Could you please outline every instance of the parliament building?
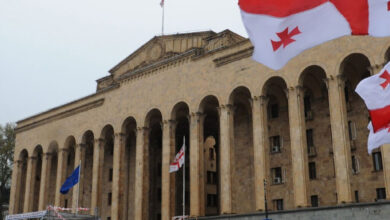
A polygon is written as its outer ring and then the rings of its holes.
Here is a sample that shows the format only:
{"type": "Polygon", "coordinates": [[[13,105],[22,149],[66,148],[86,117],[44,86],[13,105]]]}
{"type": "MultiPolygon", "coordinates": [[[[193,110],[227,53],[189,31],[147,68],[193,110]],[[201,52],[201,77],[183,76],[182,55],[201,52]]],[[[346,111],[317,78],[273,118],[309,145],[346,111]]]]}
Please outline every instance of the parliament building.
{"type": "Polygon", "coordinates": [[[49,205],[76,209],[77,196],[80,207],[90,209],[80,213],[97,214],[103,219],[167,220],[182,214],[184,191],[186,214],[193,217],[264,212],[266,193],[268,209],[275,211],[337,206],[341,204],[372,203],[390,198],[390,147],[383,147],[368,155],[367,148],[369,114],[362,99],[354,92],[356,86],[362,79],[378,72],[390,58],[390,38],[374,38],[367,36],[346,36],[307,50],[291,60],[282,70],[274,71],[252,60],[253,47],[249,40],[228,30],[217,33],[212,31],[156,36],[112,68],[107,76],[97,80],[97,88],[95,93],[17,122],[10,206],[10,214],[43,210],[49,205]],[[184,135],[186,144],[185,191],[183,185],[182,169],[174,173],[169,173],[169,166],[182,145],[184,135]],[[60,194],[61,185],[81,162],[80,193],[75,186],[66,195],[60,194]]]}

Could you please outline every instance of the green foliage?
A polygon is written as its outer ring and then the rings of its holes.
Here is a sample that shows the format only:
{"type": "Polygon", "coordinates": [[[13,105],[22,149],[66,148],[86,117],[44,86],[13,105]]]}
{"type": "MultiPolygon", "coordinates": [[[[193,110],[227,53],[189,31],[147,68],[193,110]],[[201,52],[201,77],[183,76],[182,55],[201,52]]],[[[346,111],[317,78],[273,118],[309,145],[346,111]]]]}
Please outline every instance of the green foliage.
{"type": "Polygon", "coordinates": [[[4,126],[0,125],[0,219],[2,219],[2,212],[1,214],[3,204],[8,203],[9,199],[10,185],[12,173],[13,157],[15,145],[15,134],[14,130],[16,126],[12,123],[8,123],[4,126]]]}

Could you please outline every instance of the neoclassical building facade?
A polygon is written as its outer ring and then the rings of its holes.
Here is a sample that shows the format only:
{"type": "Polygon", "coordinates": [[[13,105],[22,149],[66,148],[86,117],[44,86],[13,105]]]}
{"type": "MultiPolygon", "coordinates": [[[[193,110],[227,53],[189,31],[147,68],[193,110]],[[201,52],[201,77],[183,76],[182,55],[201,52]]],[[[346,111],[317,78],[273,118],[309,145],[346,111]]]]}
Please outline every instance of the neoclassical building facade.
{"type": "Polygon", "coordinates": [[[367,76],[377,73],[390,58],[390,38],[373,38],[365,36],[349,36],[334,40],[308,50],[293,59],[281,70],[273,71],[251,59],[253,48],[249,40],[228,30],[218,33],[212,31],[160,36],[153,38],[109,71],[109,75],[98,80],[96,93],[17,122],[10,208],[10,214],[41,210],[50,204],[63,207],[76,207],[76,197],[79,196],[79,207],[91,208],[89,213],[97,213],[104,219],[168,219],[182,213],[182,171],[169,174],[169,166],[186,136],[186,213],[191,216],[201,216],[264,211],[266,191],[269,210],[288,210],[316,206],[333,206],[345,203],[372,202],[390,198],[390,148],[382,147],[369,156],[366,148],[369,115],[363,102],[354,91],[357,83],[367,76]],[[79,195],[74,187],[66,196],[59,193],[61,185],[81,162],[82,169],[79,195]]]}

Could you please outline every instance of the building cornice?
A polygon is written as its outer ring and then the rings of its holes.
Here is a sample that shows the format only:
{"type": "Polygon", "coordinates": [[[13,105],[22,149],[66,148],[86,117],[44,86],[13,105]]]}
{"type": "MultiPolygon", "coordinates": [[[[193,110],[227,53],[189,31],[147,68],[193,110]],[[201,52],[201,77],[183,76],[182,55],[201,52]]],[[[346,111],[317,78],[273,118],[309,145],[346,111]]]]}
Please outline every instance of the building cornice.
{"type": "Polygon", "coordinates": [[[111,86],[101,90],[98,92],[84,97],[76,100],[54,108],[48,110],[18,121],[17,122],[18,127],[14,130],[18,133],[41,125],[73,115],[82,112],[101,106],[104,102],[104,98],[99,99],[77,106],[79,103],[95,97],[109,91],[119,88],[120,86],[119,84],[115,84],[111,86]],[[69,110],[61,111],[52,115],[49,115],[66,107],[73,106],[71,105],[76,105],[76,107],[72,108],[69,110]],[[46,115],[48,116],[42,118],[37,121],[33,121],[33,120],[46,115]]]}

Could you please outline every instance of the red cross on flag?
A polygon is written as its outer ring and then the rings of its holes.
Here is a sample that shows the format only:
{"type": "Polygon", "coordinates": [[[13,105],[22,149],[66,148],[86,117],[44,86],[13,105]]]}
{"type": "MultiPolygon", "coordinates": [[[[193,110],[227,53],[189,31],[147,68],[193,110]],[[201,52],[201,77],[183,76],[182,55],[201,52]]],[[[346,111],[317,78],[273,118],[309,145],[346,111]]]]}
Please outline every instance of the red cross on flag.
{"type": "Polygon", "coordinates": [[[390,61],[378,74],[374,75],[363,80],[358,84],[355,91],[361,96],[365,103],[370,113],[371,118],[372,122],[373,131],[376,132],[384,128],[390,124],[390,61]]]}
{"type": "Polygon", "coordinates": [[[390,36],[390,21],[389,0],[282,0],[239,0],[242,18],[250,39],[255,48],[253,58],[257,61],[275,70],[280,69],[291,59],[305,50],[336,38],[347,35],[370,35],[379,37],[390,36]]]}
{"type": "Polygon", "coordinates": [[[390,124],[385,127],[386,128],[381,129],[375,133],[373,129],[372,123],[370,122],[368,126],[368,130],[370,131],[367,144],[368,146],[368,153],[371,154],[373,150],[385,144],[390,144],[390,124]]]}
{"type": "Polygon", "coordinates": [[[185,161],[185,141],[183,141],[183,145],[179,152],[177,154],[174,160],[170,165],[170,169],[169,171],[170,173],[178,171],[183,165],[185,161]]]}

